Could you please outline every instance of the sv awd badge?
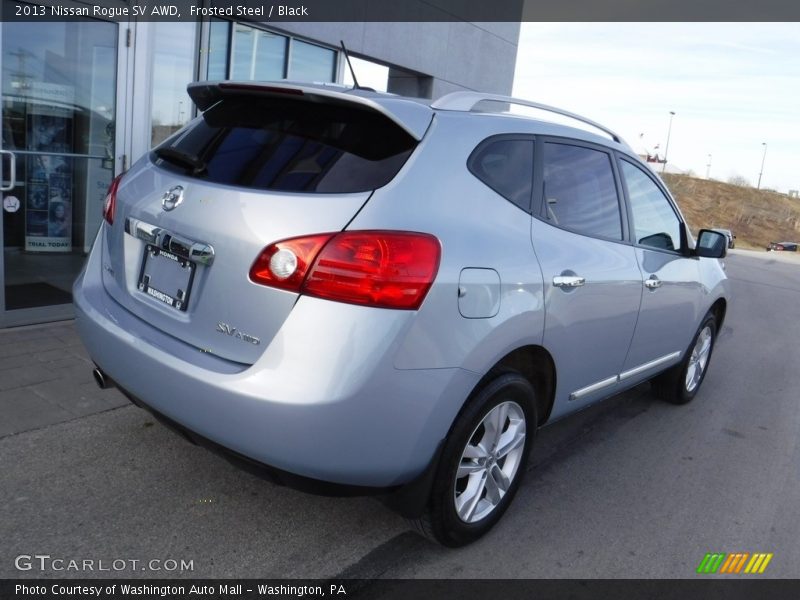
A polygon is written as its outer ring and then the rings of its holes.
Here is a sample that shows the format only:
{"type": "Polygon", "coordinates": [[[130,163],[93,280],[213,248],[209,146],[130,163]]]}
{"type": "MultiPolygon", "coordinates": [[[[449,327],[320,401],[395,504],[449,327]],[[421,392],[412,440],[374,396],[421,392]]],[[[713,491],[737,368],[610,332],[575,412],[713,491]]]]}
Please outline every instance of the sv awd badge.
{"type": "Polygon", "coordinates": [[[216,327],[216,331],[252,344],[255,345],[260,345],[260,339],[254,336],[242,332],[236,328],[226,323],[218,322],[216,327]]]}

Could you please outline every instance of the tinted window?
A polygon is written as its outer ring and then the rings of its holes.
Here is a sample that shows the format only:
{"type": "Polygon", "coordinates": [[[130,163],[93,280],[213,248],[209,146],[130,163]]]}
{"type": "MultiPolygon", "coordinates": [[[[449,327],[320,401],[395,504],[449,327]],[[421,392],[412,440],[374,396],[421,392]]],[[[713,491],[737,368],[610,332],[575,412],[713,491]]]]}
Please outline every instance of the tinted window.
{"type": "Polygon", "coordinates": [[[533,170],[533,140],[506,140],[500,139],[480,146],[471,157],[469,163],[470,171],[492,189],[524,210],[529,211],[531,198],[533,170]]]}
{"type": "Polygon", "coordinates": [[[549,222],[578,233],[618,240],[622,239],[621,217],[611,160],[607,153],[583,147],[552,143],[545,143],[544,148],[544,192],[547,218],[549,222]]]}
{"type": "Polygon", "coordinates": [[[233,96],[226,98],[209,109],[182,132],[166,141],[152,153],[151,158],[161,167],[213,182],[267,190],[330,193],[364,192],[385,185],[395,176],[417,144],[412,137],[382,114],[356,107],[311,103],[300,100],[233,96]]]}
{"type": "Polygon", "coordinates": [[[629,199],[633,215],[633,227],[635,234],[635,239],[638,244],[669,250],[679,250],[681,245],[680,236],[680,222],[668,199],[651,178],[639,168],[625,161],[621,161],[622,173],[626,183],[629,199]]]}

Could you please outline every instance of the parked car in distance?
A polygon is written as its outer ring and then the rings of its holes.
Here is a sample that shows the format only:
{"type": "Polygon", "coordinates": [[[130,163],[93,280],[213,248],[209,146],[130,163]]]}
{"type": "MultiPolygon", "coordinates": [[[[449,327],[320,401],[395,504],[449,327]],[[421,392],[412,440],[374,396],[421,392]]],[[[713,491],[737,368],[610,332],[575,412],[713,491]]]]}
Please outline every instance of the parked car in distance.
{"type": "Polygon", "coordinates": [[[727,240],[727,245],[728,249],[735,249],[735,241],[736,237],[730,229],[714,228],[712,229],[725,235],[727,240]]]}
{"type": "Polygon", "coordinates": [[[532,102],[474,92],[455,92],[433,102],[337,86],[247,82],[196,82],[187,88],[201,115],[115,179],[106,197],[102,227],[74,290],[78,331],[98,369],[93,372],[100,386],[115,384],[132,400],[193,441],[221,451],[285,484],[323,493],[378,494],[429,537],[449,546],[465,545],[487,532],[501,517],[520,486],[537,429],[649,379],[659,397],[676,404],[691,402],[702,385],[731,294],[721,262],[728,242],[722,233],[701,229],[695,244],[679,209],[661,181],[614,132],[586,118],[532,102]],[[596,132],[516,115],[486,112],[486,104],[530,106],[573,119],[596,132]]]}
{"type": "Polygon", "coordinates": [[[789,251],[796,252],[798,249],[798,243],[792,242],[770,242],[768,246],[766,247],[766,251],[789,251]]]}

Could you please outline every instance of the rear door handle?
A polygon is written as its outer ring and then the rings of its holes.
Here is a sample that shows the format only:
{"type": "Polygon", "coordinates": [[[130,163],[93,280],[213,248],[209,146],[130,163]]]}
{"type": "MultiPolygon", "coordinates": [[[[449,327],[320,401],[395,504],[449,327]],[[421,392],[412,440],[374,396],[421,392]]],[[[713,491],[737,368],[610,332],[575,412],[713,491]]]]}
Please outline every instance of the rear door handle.
{"type": "Polygon", "coordinates": [[[574,288],[579,287],[584,285],[586,281],[584,277],[573,275],[567,276],[562,275],[553,277],[553,286],[561,288],[574,288]]]}
{"type": "Polygon", "coordinates": [[[663,283],[656,275],[651,275],[648,279],[644,281],[644,285],[650,290],[654,290],[660,287],[663,283]]]}

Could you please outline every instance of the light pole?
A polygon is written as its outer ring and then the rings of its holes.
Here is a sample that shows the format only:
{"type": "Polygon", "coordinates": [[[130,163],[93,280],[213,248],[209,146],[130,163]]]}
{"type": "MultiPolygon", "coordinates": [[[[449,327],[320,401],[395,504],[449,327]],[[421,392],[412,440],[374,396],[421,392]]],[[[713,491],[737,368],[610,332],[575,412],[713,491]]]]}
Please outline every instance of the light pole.
{"type": "Polygon", "coordinates": [[[706,175],[706,179],[709,179],[710,173],[710,168],[712,160],[712,155],[708,153],[707,171],[706,175]]]}
{"type": "Polygon", "coordinates": [[[662,173],[664,173],[666,167],[667,161],[669,144],[671,131],[672,122],[673,118],[676,113],[674,111],[670,111],[670,118],[669,122],[667,138],[666,142],[664,158],[664,162],[662,165],[662,173]]]}
{"type": "Polygon", "coordinates": [[[767,143],[765,142],[761,144],[764,146],[764,151],[763,151],[761,167],[759,174],[758,182],[757,186],[757,190],[760,189],[760,185],[762,177],[764,166],[765,159],[767,148],[767,143]]]}

